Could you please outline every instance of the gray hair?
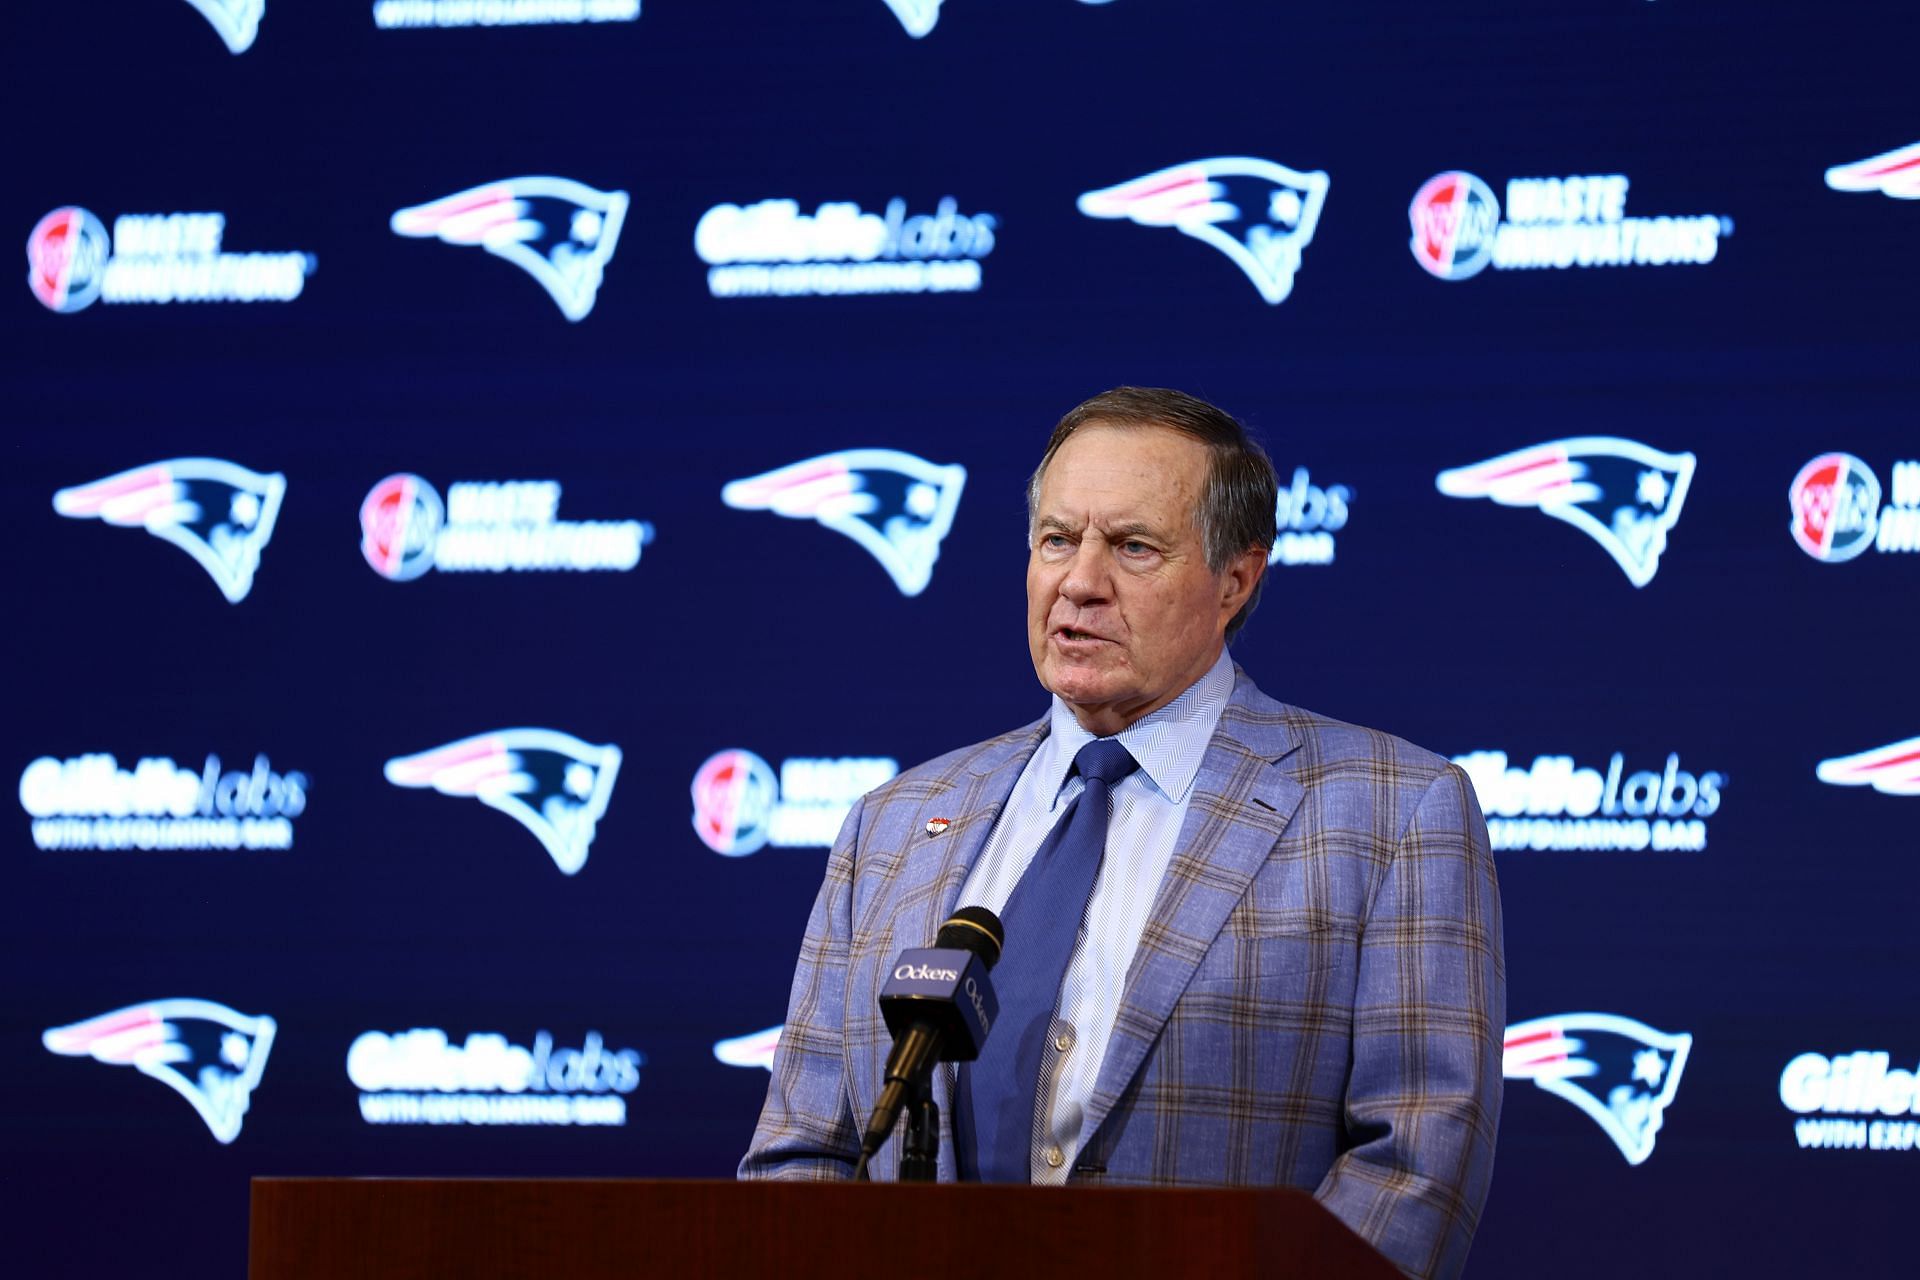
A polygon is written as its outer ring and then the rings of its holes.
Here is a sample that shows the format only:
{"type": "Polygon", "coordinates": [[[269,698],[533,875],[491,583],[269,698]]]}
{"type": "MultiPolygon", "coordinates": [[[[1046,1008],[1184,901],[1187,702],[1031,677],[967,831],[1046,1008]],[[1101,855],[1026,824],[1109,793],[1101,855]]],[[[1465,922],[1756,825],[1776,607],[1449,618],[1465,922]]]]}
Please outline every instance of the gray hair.
{"type": "MultiPolygon", "coordinates": [[[[1266,452],[1238,420],[1215,406],[1175,389],[1122,386],[1092,397],[1068,412],[1055,426],[1039,464],[1028,482],[1027,503],[1031,544],[1042,479],[1055,454],[1076,430],[1091,423],[1169,429],[1201,442],[1209,451],[1208,471],[1194,516],[1210,571],[1218,575],[1249,549],[1270,550],[1276,537],[1277,477],[1266,452]]],[[[1230,641],[1244,625],[1260,600],[1265,578],[1264,572],[1245,604],[1228,624],[1224,635],[1230,641]]]]}

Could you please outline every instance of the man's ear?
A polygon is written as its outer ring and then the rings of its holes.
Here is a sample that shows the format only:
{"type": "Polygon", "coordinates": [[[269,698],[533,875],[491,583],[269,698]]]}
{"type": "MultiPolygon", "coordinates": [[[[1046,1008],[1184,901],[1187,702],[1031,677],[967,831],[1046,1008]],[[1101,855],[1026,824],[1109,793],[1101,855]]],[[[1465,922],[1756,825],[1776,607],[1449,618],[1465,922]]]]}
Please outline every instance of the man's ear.
{"type": "Polygon", "coordinates": [[[1221,576],[1221,615],[1225,620],[1234,617],[1245,604],[1268,567],[1267,553],[1265,549],[1252,546],[1230,562],[1221,576]]]}

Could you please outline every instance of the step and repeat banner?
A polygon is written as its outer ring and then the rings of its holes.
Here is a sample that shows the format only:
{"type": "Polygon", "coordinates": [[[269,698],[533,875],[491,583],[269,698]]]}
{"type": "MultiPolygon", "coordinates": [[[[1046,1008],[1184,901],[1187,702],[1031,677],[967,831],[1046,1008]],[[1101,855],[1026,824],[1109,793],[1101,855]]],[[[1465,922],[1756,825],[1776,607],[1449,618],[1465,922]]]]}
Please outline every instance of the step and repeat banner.
{"type": "Polygon", "coordinates": [[[1023,645],[1024,483],[1055,417],[1118,383],[1179,386],[1240,414],[1266,442],[1283,479],[1268,593],[1235,653],[1270,693],[1440,750],[1472,776],[1496,846],[1508,927],[1507,1104],[1475,1273],[1601,1276],[1908,1265],[1912,1242],[1876,1213],[1920,1172],[1920,1024],[1912,1004],[1920,784],[1920,120],[1907,5],[1780,9],[1679,0],[1324,7],[1137,1],[150,0],[94,10],[21,9],[5,91],[18,140],[0,218],[24,250],[5,304],[7,692],[0,765],[16,787],[0,835],[0,1069],[9,1276],[240,1275],[250,1175],[726,1176],[751,1133],[824,851],[853,800],[907,766],[1045,712],[1023,645]]]}

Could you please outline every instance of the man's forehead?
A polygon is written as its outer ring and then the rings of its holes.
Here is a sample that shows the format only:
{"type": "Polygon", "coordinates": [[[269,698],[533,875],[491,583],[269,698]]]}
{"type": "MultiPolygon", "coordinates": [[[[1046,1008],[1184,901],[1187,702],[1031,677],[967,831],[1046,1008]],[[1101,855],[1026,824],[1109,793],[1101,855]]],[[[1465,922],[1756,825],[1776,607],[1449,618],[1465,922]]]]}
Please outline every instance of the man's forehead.
{"type": "Polygon", "coordinates": [[[1057,449],[1041,476],[1040,496],[1043,509],[1050,495],[1062,490],[1082,491],[1090,488],[1124,490],[1145,501],[1195,501],[1204,480],[1209,455],[1205,445],[1185,433],[1157,424],[1113,423],[1098,420],[1076,429],[1057,449]]]}

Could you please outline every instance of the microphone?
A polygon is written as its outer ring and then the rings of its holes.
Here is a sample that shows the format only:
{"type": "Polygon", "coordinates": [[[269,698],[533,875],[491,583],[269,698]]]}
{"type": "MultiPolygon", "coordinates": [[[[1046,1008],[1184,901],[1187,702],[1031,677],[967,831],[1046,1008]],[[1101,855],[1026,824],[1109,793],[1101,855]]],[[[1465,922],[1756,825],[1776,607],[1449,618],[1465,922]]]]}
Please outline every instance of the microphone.
{"type": "Polygon", "coordinates": [[[998,1003],[986,974],[999,959],[1005,935],[999,918],[984,907],[962,907],[941,926],[932,948],[905,949],[879,995],[881,1011],[896,1041],[885,1068],[885,1085],[865,1130],[856,1179],[869,1159],[885,1143],[914,1086],[923,1083],[935,1062],[975,1060],[998,1012],[998,1003]]]}

